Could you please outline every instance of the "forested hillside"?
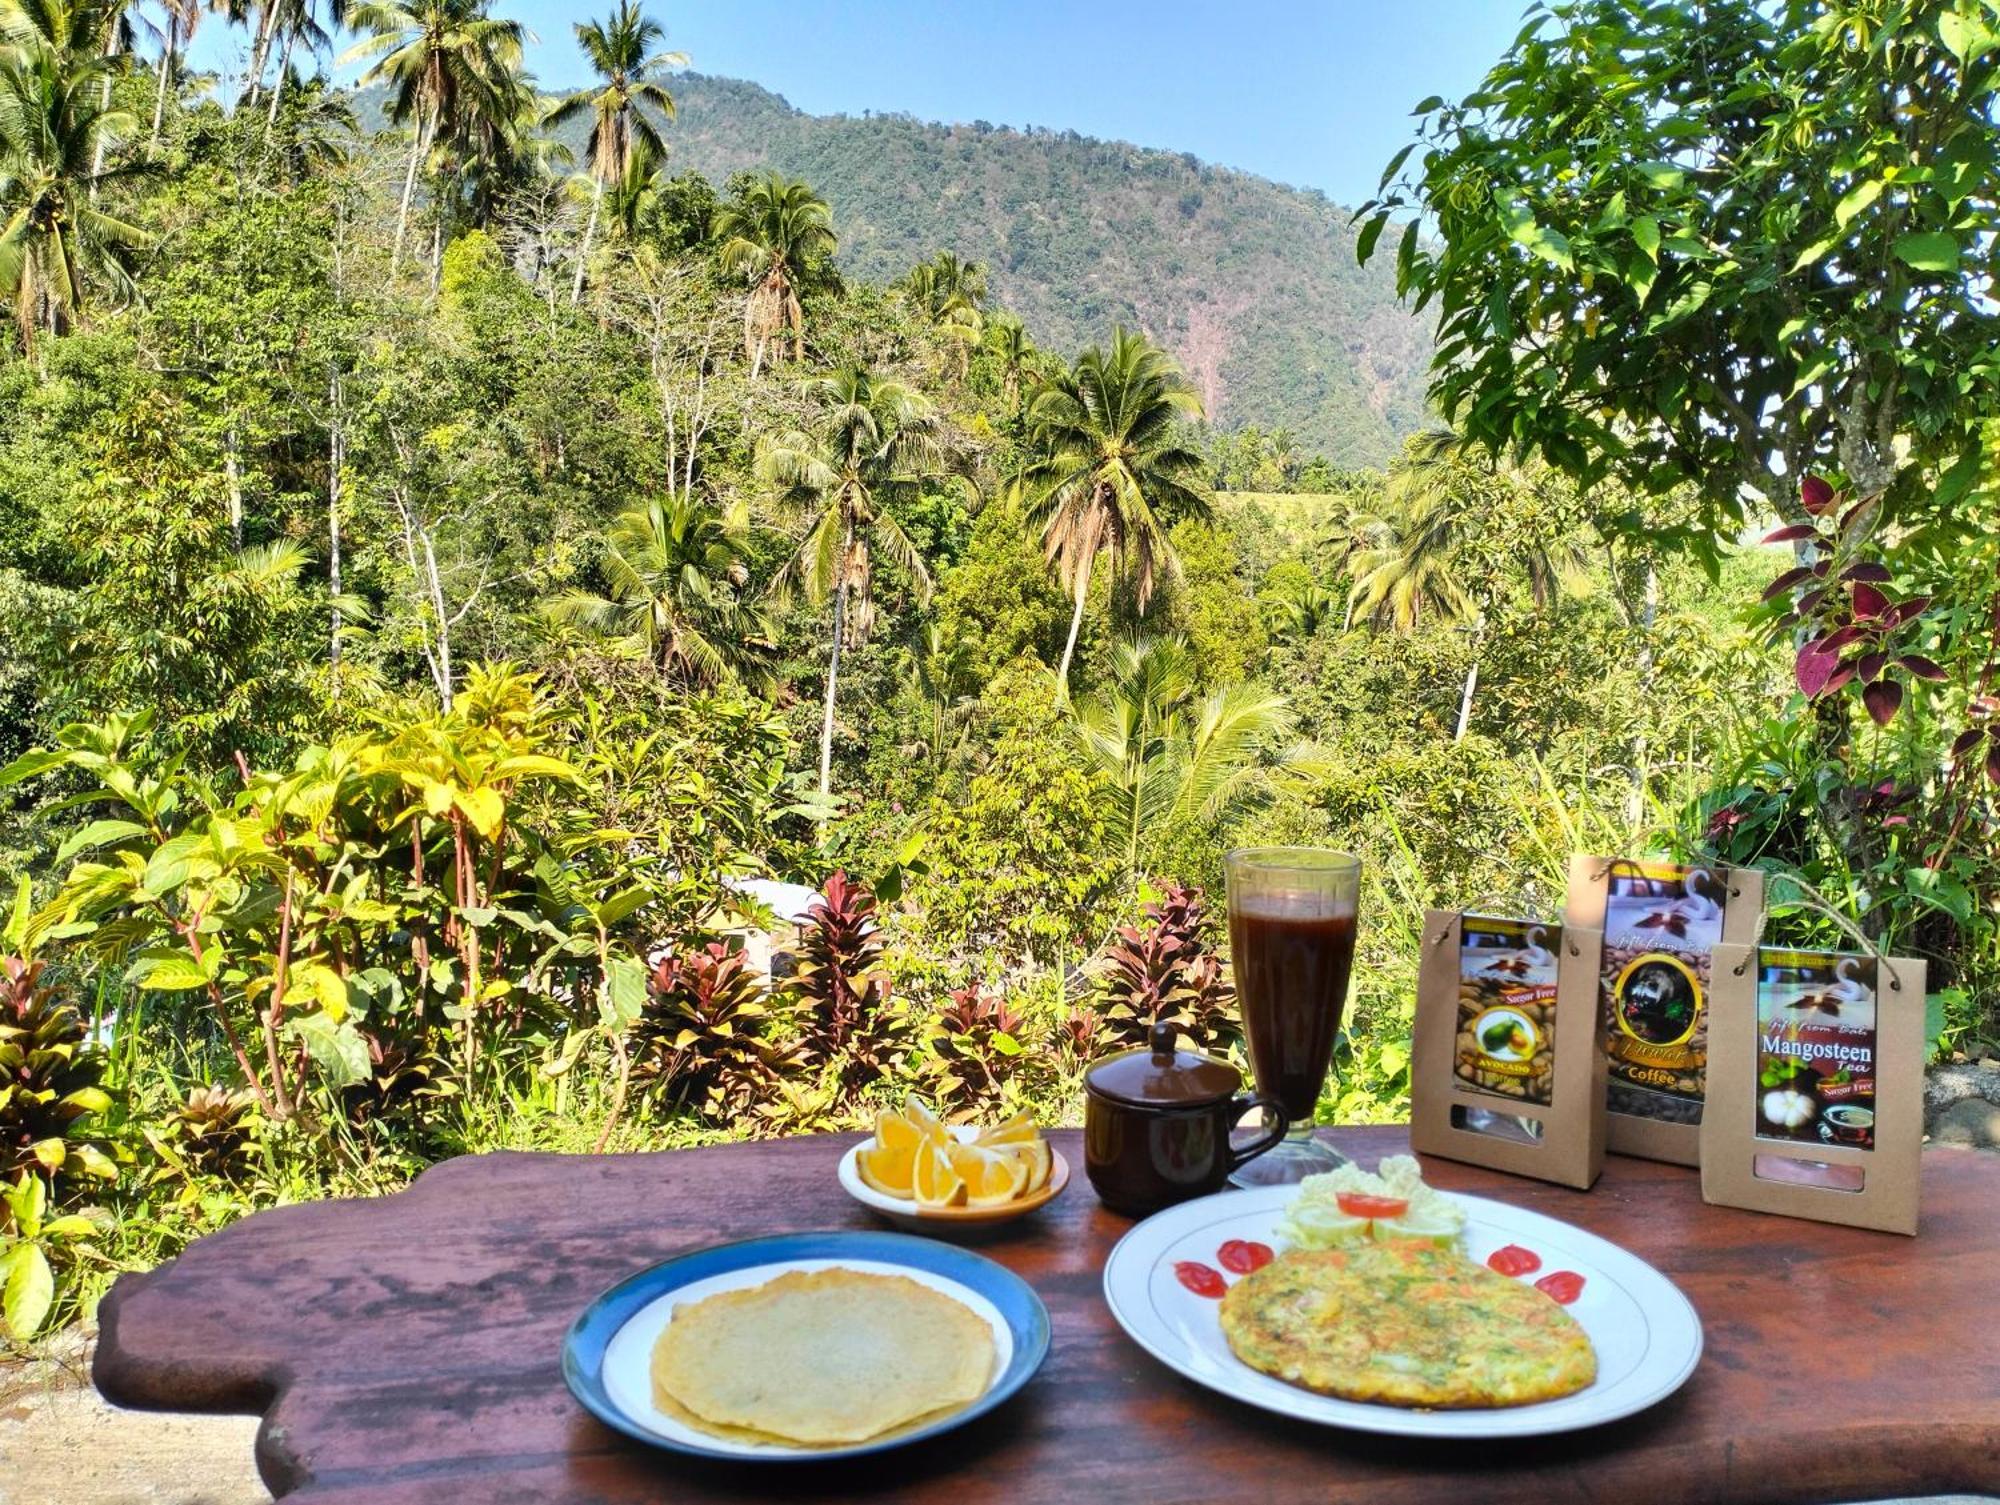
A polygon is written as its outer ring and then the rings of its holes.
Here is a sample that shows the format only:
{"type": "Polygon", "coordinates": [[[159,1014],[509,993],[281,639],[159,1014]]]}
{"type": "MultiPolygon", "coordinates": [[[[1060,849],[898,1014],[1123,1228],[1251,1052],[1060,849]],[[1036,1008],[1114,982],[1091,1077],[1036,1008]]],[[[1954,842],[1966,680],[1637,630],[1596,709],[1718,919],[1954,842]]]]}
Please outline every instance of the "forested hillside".
{"type": "Polygon", "coordinates": [[[768,167],[809,181],[826,197],[843,232],[838,264],[850,276],[888,282],[941,247],[986,265],[996,299],[1019,312],[1038,343],[1071,354],[1120,321],[1143,328],[1179,356],[1221,428],[1252,422],[1291,428],[1303,446],[1345,466],[1386,464],[1401,437],[1424,422],[1423,376],[1430,349],[1427,322],[1397,305],[1390,268],[1357,266],[1349,212],[1320,196],[1203,163],[1190,155],[1095,140],[1070,131],[1000,129],[981,122],[946,127],[899,115],[814,117],[754,83],[685,73],[673,82],[679,117],[671,134],[672,169],[698,171],[719,184],[734,172],[768,167]]]}

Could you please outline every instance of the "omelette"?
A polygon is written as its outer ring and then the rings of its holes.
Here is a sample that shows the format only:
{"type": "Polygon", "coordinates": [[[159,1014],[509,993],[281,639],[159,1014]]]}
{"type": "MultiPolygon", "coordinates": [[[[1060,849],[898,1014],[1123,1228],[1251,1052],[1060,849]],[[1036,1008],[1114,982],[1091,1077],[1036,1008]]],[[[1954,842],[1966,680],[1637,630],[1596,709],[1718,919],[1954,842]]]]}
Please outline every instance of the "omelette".
{"type": "Polygon", "coordinates": [[[1439,1409],[1517,1406],[1555,1399],[1586,1387],[1596,1376],[1596,1359],[1589,1339],[1574,1318],[1546,1294],[1426,1240],[1367,1241],[1330,1251],[1290,1251],[1233,1284],[1221,1303],[1221,1324],[1233,1352],[1250,1367],[1311,1391],[1356,1401],[1439,1409]]]}

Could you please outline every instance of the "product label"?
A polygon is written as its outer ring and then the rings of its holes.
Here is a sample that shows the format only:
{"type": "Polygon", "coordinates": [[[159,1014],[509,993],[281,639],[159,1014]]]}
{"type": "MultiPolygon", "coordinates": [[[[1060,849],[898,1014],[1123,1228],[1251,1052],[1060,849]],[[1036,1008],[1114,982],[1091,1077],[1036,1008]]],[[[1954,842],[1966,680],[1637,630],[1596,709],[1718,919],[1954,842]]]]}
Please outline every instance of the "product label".
{"type": "Polygon", "coordinates": [[[1466,915],[1461,918],[1460,983],[1454,1071],[1459,1079],[1479,1089],[1543,1105],[1551,1102],[1560,925],[1466,915]]]}
{"type": "Polygon", "coordinates": [[[1873,1149],[1875,1136],[1876,1014],[1877,963],[1873,957],[1763,949],[1758,954],[1757,1016],[1759,1068],[1754,1130],[1759,1137],[1873,1149]]]}
{"type": "Polygon", "coordinates": [[[1706,869],[1659,863],[1619,862],[1610,871],[1605,920],[1602,981],[1603,1031],[1616,1112],[1697,1122],[1703,1095],[1707,1048],[1707,999],[1711,948],[1721,941],[1728,886],[1706,869]]]}

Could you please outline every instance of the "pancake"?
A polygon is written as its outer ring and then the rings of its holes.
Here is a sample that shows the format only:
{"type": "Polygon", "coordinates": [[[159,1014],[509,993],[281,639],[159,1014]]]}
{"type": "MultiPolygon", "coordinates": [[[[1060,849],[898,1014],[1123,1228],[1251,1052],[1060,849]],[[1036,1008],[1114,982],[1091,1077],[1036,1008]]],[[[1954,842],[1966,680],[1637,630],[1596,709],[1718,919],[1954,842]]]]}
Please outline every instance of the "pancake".
{"type": "Polygon", "coordinates": [[[1596,1378],[1595,1355],[1587,1336],[1572,1316],[1546,1294],[1428,1241],[1390,1240],[1319,1252],[1291,1251],[1233,1284],[1221,1303],[1221,1324],[1233,1352],[1252,1368],[1303,1388],[1340,1398],[1418,1408],[1456,1409],[1516,1406],[1554,1399],[1582,1389],[1596,1378]]]}
{"type": "Polygon", "coordinates": [[[654,1348],[650,1373],[660,1408],[716,1435],[822,1447],[865,1441],[925,1418],[961,1409],[984,1393],[991,1377],[996,1351],[991,1326],[962,1303],[913,1279],[835,1268],[812,1272],[791,1271],[755,1287],[723,1292],[675,1309],[654,1348]]]}

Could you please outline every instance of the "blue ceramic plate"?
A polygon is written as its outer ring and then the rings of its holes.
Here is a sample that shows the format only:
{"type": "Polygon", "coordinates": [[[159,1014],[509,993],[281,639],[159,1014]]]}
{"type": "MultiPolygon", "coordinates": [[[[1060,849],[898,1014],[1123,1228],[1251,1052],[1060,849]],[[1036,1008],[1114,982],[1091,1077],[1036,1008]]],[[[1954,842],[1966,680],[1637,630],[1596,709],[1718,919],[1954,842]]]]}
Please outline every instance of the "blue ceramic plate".
{"type": "Polygon", "coordinates": [[[814,1461],[872,1453],[905,1445],[960,1426],[999,1405],[1022,1387],[1041,1365],[1049,1346],[1048,1313],[1030,1285],[985,1256],[924,1238],[879,1232],[823,1232],[760,1238],[708,1248],[655,1265],[610,1289],[581,1314],[566,1336],[563,1354],[564,1380],[583,1406],[608,1425],[638,1440],[685,1453],[729,1460],[814,1461]],[[718,1437],[695,1429],[654,1406],[650,1375],[650,1353],[676,1307],[726,1290],[755,1286],[792,1270],[811,1271],[830,1267],[906,1276],[961,1301],[993,1327],[996,1355],[995,1376],[984,1394],[972,1404],[932,1422],[864,1443],[817,1449],[718,1437]]]}

